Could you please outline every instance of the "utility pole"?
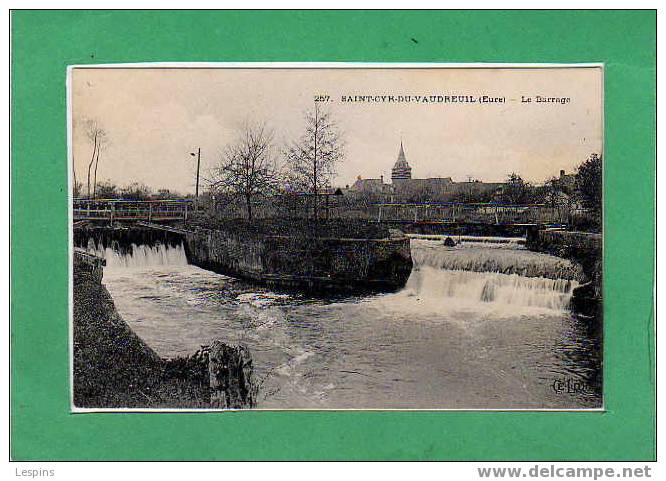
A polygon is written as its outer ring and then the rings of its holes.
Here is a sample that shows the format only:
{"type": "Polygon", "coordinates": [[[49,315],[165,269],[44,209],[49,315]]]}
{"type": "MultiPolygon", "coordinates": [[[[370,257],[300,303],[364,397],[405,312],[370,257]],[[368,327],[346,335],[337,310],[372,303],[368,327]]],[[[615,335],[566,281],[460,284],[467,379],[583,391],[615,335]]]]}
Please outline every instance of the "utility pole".
{"type": "MultiPolygon", "coordinates": [[[[196,184],[195,191],[195,199],[197,206],[197,211],[198,209],[199,188],[200,166],[200,160],[201,148],[199,147],[196,154],[197,158],[196,184]]],[[[191,156],[195,156],[195,154],[191,152],[190,154],[191,156]]]]}

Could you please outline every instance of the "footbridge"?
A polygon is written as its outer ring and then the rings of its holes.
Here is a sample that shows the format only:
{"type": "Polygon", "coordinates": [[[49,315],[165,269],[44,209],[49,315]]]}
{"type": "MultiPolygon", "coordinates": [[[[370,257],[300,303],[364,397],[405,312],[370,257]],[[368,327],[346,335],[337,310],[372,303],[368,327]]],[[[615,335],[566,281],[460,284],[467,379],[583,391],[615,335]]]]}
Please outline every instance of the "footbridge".
{"type": "Polygon", "coordinates": [[[159,222],[182,221],[187,220],[193,209],[193,201],[189,199],[171,199],[140,201],[136,200],[114,199],[73,199],[73,220],[75,226],[89,223],[114,225],[120,223],[135,222],[159,222]]]}
{"type": "Polygon", "coordinates": [[[485,235],[525,235],[527,230],[565,227],[571,221],[572,211],[540,204],[516,205],[485,203],[451,203],[376,203],[370,205],[369,220],[411,233],[435,234],[440,232],[485,235]]]}

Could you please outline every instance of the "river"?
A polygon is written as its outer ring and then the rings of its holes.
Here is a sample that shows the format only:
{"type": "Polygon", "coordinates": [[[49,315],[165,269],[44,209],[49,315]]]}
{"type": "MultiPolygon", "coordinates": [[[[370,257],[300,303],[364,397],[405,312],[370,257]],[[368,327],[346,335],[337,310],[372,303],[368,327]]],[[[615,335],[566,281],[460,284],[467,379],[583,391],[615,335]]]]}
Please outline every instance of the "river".
{"type": "Polygon", "coordinates": [[[109,249],[102,253],[108,258],[103,280],[123,318],[148,345],[164,358],[191,354],[215,338],[249,346],[261,387],[258,407],[266,409],[300,408],[331,409],[569,409],[601,407],[601,345],[599,329],[590,327],[590,320],[577,318],[567,308],[580,271],[564,259],[526,251],[518,239],[464,238],[457,247],[445,247],[437,236],[411,239],[414,268],[405,288],[396,293],[343,297],[314,298],[293,293],[275,292],[189,265],[182,247],[134,246],[132,254],[120,257],[109,249]]]}

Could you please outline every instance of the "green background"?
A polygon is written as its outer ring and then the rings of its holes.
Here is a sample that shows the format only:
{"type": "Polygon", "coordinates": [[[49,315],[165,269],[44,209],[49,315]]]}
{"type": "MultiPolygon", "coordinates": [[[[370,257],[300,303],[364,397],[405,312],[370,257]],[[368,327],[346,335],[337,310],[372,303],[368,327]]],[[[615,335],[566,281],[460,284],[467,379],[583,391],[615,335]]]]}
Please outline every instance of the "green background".
{"type": "Polygon", "coordinates": [[[11,454],[14,460],[204,460],[238,459],[591,460],[650,460],[655,458],[655,350],[653,300],[655,248],[655,164],[656,14],[652,11],[558,11],[332,12],[14,11],[12,15],[11,280],[11,454]],[[67,65],[148,61],[304,61],[421,62],[604,62],[606,102],[605,135],[605,337],[605,393],[606,413],[493,412],[250,412],[146,414],[69,414],[67,168],[65,81],[67,65]]]}

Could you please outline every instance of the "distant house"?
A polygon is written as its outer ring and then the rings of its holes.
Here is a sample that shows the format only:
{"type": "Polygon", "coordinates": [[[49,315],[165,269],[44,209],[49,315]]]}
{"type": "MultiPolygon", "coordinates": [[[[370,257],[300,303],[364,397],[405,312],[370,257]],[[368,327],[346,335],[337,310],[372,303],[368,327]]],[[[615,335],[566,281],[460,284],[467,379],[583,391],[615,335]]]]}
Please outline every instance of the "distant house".
{"type": "Polygon", "coordinates": [[[566,174],[564,170],[560,170],[560,174],[558,179],[557,179],[563,191],[571,195],[575,190],[576,184],[576,174],[566,174]]]}
{"type": "Polygon", "coordinates": [[[375,178],[363,179],[359,176],[355,182],[351,187],[350,190],[360,192],[380,194],[384,192],[386,184],[385,185],[382,178],[375,178]]]}

